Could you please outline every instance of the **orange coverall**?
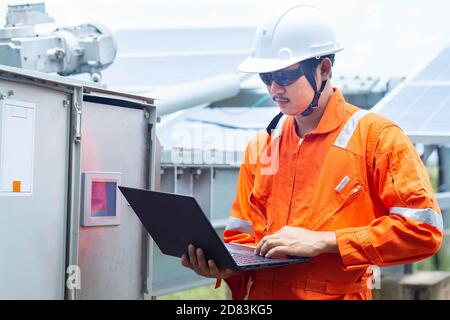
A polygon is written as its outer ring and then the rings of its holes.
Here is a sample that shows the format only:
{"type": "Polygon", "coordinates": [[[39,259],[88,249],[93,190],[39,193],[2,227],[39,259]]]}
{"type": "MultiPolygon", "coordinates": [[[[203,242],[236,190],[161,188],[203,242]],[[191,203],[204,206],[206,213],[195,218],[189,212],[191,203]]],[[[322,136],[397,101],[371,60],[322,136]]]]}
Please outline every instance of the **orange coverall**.
{"type": "Polygon", "coordinates": [[[440,248],[443,235],[442,217],[425,168],[415,148],[399,127],[389,120],[346,103],[340,91],[334,89],[319,125],[301,140],[295,132],[294,117],[284,115],[270,136],[264,129],[249,143],[240,170],[236,195],[231,211],[230,221],[224,233],[224,241],[255,246],[266,235],[272,234],[286,225],[318,231],[335,231],[340,254],[322,254],[302,264],[245,272],[225,279],[232,292],[233,299],[242,299],[246,296],[250,299],[371,299],[371,293],[366,284],[366,270],[370,265],[385,266],[408,263],[426,258],[436,253],[440,248]]]}

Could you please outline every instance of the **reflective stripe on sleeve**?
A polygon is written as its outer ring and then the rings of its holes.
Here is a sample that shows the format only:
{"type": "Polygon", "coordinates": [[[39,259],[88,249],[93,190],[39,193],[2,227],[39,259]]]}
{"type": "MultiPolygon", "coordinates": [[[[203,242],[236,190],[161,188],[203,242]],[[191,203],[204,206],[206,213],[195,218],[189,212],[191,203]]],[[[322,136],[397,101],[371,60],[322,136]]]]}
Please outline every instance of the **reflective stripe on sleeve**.
{"type": "Polygon", "coordinates": [[[442,216],[440,215],[430,208],[422,209],[418,209],[399,207],[393,207],[390,209],[390,213],[402,216],[411,219],[425,223],[434,227],[442,231],[443,229],[443,223],[442,216]]]}
{"type": "Polygon", "coordinates": [[[252,223],[248,221],[234,217],[230,217],[227,225],[225,229],[226,230],[235,230],[240,232],[254,235],[255,233],[252,227],[252,223]]]}

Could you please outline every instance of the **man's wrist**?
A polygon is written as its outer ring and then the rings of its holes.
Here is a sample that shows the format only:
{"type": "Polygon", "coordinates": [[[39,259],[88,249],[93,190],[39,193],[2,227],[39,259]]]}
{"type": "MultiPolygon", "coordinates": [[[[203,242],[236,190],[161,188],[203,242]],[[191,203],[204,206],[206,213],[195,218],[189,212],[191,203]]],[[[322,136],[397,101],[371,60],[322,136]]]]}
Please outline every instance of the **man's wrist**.
{"type": "Polygon", "coordinates": [[[339,251],[337,243],[336,235],[334,231],[330,231],[332,232],[323,232],[323,244],[324,242],[322,253],[339,253],[339,251]]]}

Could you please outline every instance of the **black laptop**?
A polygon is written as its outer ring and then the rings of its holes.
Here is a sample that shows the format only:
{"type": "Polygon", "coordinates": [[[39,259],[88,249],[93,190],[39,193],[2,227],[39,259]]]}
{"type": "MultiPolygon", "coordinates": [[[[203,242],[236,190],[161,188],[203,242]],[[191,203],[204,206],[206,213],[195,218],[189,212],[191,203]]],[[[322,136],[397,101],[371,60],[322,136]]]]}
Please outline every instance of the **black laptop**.
{"type": "Polygon", "coordinates": [[[207,259],[213,259],[220,269],[247,270],[274,267],[306,262],[308,258],[267,259],[256,254],[253,247],[243,245],[224,243],[220,238],[198,204],[194,197],[119,186],[120,190],[162,252],[167,255],[179,257],[186,253],[188,245],[192,244],[197,248],[203,249],[207,259]]]}

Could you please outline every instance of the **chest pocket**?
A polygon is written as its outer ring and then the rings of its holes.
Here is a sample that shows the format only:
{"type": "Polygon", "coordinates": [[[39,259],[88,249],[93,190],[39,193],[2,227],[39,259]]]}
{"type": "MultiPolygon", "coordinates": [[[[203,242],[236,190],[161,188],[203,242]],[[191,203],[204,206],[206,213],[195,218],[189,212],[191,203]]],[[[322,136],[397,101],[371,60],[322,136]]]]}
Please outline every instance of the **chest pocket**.
{"type": "MultiPolygon", "coordinates": [[[[331,186],[324,192],[328,195],[323,198],[329,198],[319,202],[323,205],[315,209],[320,210],[319,219],[312,226],[312,230],[319,230],[338,218],[344,213],[357,214],[356,209],[348,207],[368,189],[363,183],[363,178],[357,174],[366,173],[365,165],[365,161],[360,161],[365,158],[360,158],[361,154],[357,155],[347,150],[351,139],[356,133],[358,141],[366,141],[366,132],[362,131],[359,126],[360,120],[369,113],[365,110],[359,110],[352,115],[341,130],[333,144],[333,150],[341,150],[346,152],[339,154],[335,154],[326,165],[330,170],[325,172],[333,172],[337,174],[332,168],[340,168],[343,170],[348,170],[347,166],[351,166],[353,174],[350,176],[345,176],[336,186],[333,191],[331,186]]],[[[322,177],[323,185],[328,185],[329,177],[322,177]]],[[[359,149],[364,149],[362,144],[359,149]]],[[[366,153],[362,151],[362,156],[366,153]]]]}
{"type": "Polygon", "coordinates": [[[352,178],[345,178],[349,179],[345,183],[341,181],[341,183],[336,186],[332,195],[331,199],[329,199],[328,204],[321,209],[319,207],[321,218],[316,221],[311,228],[314,230],[319,230],[336,219],[340,217],[348,211],[349,206],[367,190],[367,187],[362,183],[360,179],[354,177],[352,178]]]}

